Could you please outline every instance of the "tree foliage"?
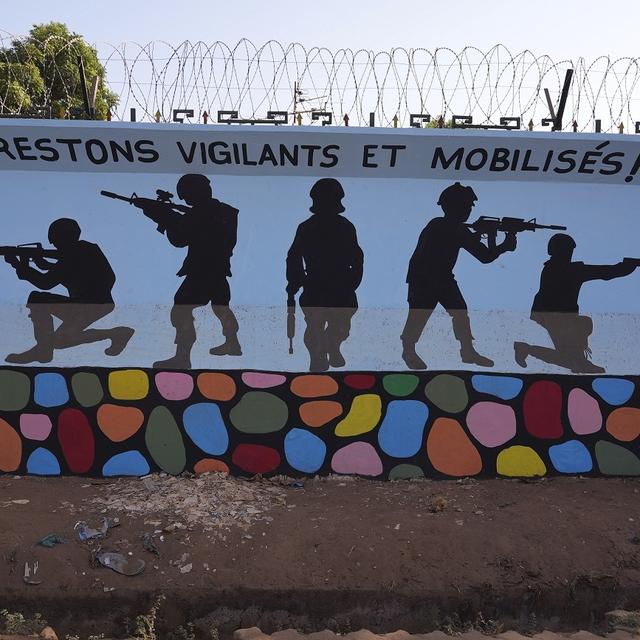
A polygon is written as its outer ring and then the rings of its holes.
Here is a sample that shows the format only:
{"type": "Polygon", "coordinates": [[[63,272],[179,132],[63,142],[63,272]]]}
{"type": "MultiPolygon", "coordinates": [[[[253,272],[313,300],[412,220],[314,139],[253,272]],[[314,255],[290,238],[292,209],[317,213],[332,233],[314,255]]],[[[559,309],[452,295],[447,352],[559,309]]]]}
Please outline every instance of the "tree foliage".
{"type": "Polygon", "coordinates": [[[105,82],[105,70],[98,59],[96,50],[84,41],[83,37],[70,31],[64,23],[52,22],[33,26],[26,38],[13,40],[10,46],[0,49],[0,113],[19,114],[28,112],[35,107],[51,106],[53,117],[68,117],[74,109],[83,108],[84,103],[80,72],[77,60],[80,55],[83,61],[87,86],[90,94],[94,79],[98,79],[95,107],[95,119],[106,119],[110,109],[117,104],[118,96],[107,88],[105,82]]]}

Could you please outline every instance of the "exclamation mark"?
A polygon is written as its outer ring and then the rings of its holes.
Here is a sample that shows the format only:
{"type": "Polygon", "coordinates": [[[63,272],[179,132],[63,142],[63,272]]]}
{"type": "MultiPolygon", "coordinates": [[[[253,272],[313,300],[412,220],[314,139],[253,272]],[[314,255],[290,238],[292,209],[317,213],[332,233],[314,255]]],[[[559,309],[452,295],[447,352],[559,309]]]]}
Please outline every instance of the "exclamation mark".
{"type": "Polygon", "coordinates": [[[625,178],[625,182],[631,182],[637,173],[640,168],[640,156],[639,154],[631,170],[629,175],[625,178]]]}

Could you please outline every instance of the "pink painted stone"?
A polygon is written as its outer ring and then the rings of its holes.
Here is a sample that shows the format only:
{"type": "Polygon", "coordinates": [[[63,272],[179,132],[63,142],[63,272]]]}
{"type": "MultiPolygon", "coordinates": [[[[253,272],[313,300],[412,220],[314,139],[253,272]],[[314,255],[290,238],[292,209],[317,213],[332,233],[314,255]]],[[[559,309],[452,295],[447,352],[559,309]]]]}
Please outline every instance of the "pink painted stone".
{"type": "Polygon", "coordinates": [[[512,439],[516,434],[516,416],[512,407],[495,402],[485,401],[474,404],[468,411],[466,421],[470,432],[478,442],[487,447],[497,447],[512,439]]]}
{"type": "Polygon", "coordinates": [[[253,372],[244,372],[241,377],[245,385],[252,388],[262,389],[275,387],[281,385],[286,382],[286,376],[280,374],[253,372]]]}
{"type": "Polygon", "coordinates": [[[161,372],[156,374],[155,379],[156,386],[160,394],[164,399],[171,400],[185,400],[192,394],[194,387],[194,382],[192,376],[186,373],[176,372],[161,372]]]}
{"type": "Polygon", "coordinates": [[[31,440],[42,441],[47,440],[52,428],[52,423],[49,417],[43,414],[32,414],[26,413],[20,415],[20,431],[24,437],[31,440]]]}
{"type": "Polygon", "coordinates": [[[377,476],[381,474],[383,470],[381,459],[375,449],[371,444],[364,442],[355,442],[340,449],[334,454],[331,464],[333,471],[342,474],[355,474],[365,476],[377,476]]]}
{"type": "Polygon", "coordinates": [[[575,433],[582,435],[595,433],[601,429],[603,424],[603,417],[597,400],[582,389],[578,388],[573,388],[568,395],[568,414],[570,425],[575,433]]]}

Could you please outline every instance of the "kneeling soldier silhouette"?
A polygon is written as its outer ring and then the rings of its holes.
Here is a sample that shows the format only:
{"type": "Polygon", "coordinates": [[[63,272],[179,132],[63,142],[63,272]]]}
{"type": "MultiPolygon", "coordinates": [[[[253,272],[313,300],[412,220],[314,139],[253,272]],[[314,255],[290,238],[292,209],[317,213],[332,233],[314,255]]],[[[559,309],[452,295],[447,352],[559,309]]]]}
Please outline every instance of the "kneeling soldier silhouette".
{"type": "Polygon", "coordinates": [[[515,360],[522,367],[527,367],[526,358],[531,356],[548,363],[569,369],[574,373],[604,373],[605,369],[590,362],[591,351],[588,345],[588,338],[594,329],[591,318],[579,313],[578,299],[581,287],[586,282],[593,280],[609,280],[630,275],[640,264],[640,259],[626,258],[614,265],[593,265],[571,261],[576,244],[571,236],[560,233],[551,237],[548,244],[548,253],[550,257],[545,263],[541,274],[539,290],[534,299],[530,318],[546,329],[553,343],[554,348],[532,345],[522,342],[514,342],[515,360]]]}
{"type": "Polygon", "coordinates": [[[489,247],[482,242],[480,234],[475,233],[465,225],[477,198],[472,188],[457,182],[443,190],[437,203],[443,210],[444,216],[432,219],[422,231],[415,250],[410,260],[407,277],[409,312],[401,337],[403,348],[402,357],[409,369],[426,369],[426,364],[416,352],[415,347],[434,309],[439,302],[452,318],[454,335],[460,343],[460,354],[463,362],[488,367],[493,366],[493,361],[477,352],[474,347],[466,303],[455,279],[453,272],[460,250],[464,249],[484,264],[492,262],[505,252],[514,251],[516,247],[516,237],[514,233],[507,233],[503,242],[497,245],[491,242],[489,247]]]}
{"type": "Polygon", "coordinates": [[[63,349],[79,345],[108,340],[112,341],[104,353],[109,356],[115,356],[121,353],[134,333],[133,329],[124,326],[107,329],[87,328],[92,324],[113,311],[114,305],[111,293],[116,279],[110,264],[98,245],[80,239],[81,229],[74,219],[62,218],[51,223],[48,233],[49,242],[55,247],[55,251],[47,251],[55,261],[51,262],[35,252],[32,256],[22,251],[18,253],[5,253],[5,260],[14,267],[19,278],[29,282],[39,289],[49,290],[60,284],[68,290],[69,296],[39,291],[32,292],[28,297],[27,306],[30,312],[36,345],[25,352],[8,355],[5,361],[16,364],[27,364],[33,362],[51,363],[54,349],[63,349]],[[63,322],[54,330],[54,316],[63,322]],[[38,268],[30,266],[31,259],[38,268]]]}
{"type": "Polygon", "coordinates": [[[303,338],[310,355],[310,371],[326,371],[330,367],[341,367],[346,364],[339,347],[349,336],[352,318],[356,312],[358,305],[356,291],[361,282],[363,273],[363,253],[358,243],[356,229],[350,221],[341,215],[346,210],[341,202],[345,195],[341,183],[331,177],[316,181],[310,191],[312,216],[298,226],[294,240],[288,252],[286,262],[287,292],[291,306],[297,293],[301,287],[300,305],[304,314],[307,327],[303,338]]]}

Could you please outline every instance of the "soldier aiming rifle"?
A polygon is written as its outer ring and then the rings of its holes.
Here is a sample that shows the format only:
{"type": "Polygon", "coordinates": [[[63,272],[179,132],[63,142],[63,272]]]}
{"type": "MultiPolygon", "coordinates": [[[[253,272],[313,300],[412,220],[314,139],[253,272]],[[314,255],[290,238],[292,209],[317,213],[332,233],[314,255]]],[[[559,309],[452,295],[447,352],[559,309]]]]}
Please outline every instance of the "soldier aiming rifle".
{"type": "Polygon", "coordinates": [[[130,198],[106,191],[101,192],[103,196],[125,201],[141,209],[143,213],[157,224],[159,232],[167,235],[169,242],[176,247],[188,247],[187,255],[177,275],[184,278],[174,297],[174,304],[171,311],[171,320],[176,332],[176,352],[173,357],[155,362],[153,366],[160,368],[191,368],[190,353],[196,338],[193,309],[209,304],[221,324],[225,342],[209,350],[210,354],[240,356],[242,352],[238,337],[238,323],[233,311],[229,308],[230,290],[227,278],[231,276],[230,262],[237,239],[237,209],[214,198],[210,181],[206,176],[198,174],[185,174],[177,182],[177,194],[187,205],[176,204],[171,201],[172,194],[162,190],[157,190],[157,199],[141,198],[134,193],[130,198]]]}
{"type": "Polygon", "coordinates": [[[460,250],[464,249],[484,264],[491,263],[505,253],[516,250],[516,234],[522,231],[557,227],[538,225],[535,220],[527,221],[516,218],[492,218],[484,216],[469,225],[467,221],[477,198],[472,188],[456,182],[441,193],[437,203],[442,208],[444,215],[431,220],[421,232],[416,248],[410,260],[407,276],[409,309],[406,322],[401,337],[403,348],[402,357],[409,369],[426,369],[426,364],[414,349],[435,307],[440,303],[452,318],[454,335],[460,344],[460,356],[464,363],[487,367],[493,366],[493,361],[475,351],[466,302],[457,284],[453,271],[460,250]],[[502,243],[496,244],[497,232],[503,232],[506,236],[502,243]],[[484,235],[487,239],[487,245],[481,241],[484,235]]]}
{"type": "Polygon", "coordinates": [[[98,245],[80,239],[81,229],[74,219],[60,218],[49,226],[48,237],[55,249],[45,249],[38,243],[13,247],[0,247],[0,253],[15,270],[18,277],[29,282],[39,289],[49,290],[59,285],[67,289],[69,296],[34,290],[28,297],[27,306],[30,312],[36,345],[27,351],[8,355],[5,361],[16,364],[27,364],[33,362],[47,363],[53,360],[53,350],[107,340],[112,342],[105,352],[109,357],[121,354],[135,331],[128,327],[117,327],[109,329],[97,329],[88,327],[115,309],[111,292],[116,279],[109,263],[98,245]],[[54,316],[63,322],[54,330],[54,316]]]}

